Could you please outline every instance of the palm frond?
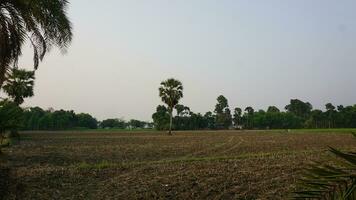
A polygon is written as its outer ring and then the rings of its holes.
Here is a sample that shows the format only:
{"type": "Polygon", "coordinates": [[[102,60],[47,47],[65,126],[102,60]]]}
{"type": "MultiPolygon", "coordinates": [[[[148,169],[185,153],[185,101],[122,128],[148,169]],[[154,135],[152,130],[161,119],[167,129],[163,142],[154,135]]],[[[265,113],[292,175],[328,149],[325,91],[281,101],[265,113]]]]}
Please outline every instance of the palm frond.
{"type": "Polygon", "coordinates": [[[169,109],[171,110],[173,109],[175,105],[177,105],[179,101],[183,96],[183,87],[182,83],[178,80],[171,78],[165,81],[161,82],[161,86],[159,89],[159,96],[160,96],[162,101],[167,104],[169,109]]]}
{"type": "Polygon", "coordinates": [[[8,96],[12,98],[17,105],[19,105],[23,103],[24,102],[24,98],[31,97],[34,95],[33,89],[34,85],[35,73],[34,71],[26,71],[28,70],[14,68],[11,71],[4,86],[3,87],[4,91],[8,94],[8,96]]]}
{"type": "Polygon", "coordinates": [[[299,185],[299,191],[294,193],[294,199],[329,199],[350,200],[354,200],[356,197],[356,154],[352,152],[346,153],[340,151],[334,148],[330,147],[329,151],[336,157],[332,161],[333,164],[328,164],[316,163],[304,172],[303,176],[300,180],[299,185]]]}
{"type": "Polygon", "coordinates": [[[34,68],[37,69],[39,63],[52,46],[58,47],[61,51],[65,52],[72,39],[72,26],[67,16],[67,10],[68,0],[30,0],[2,0],[0,3],[0,89],[6,78],[6,75],[11,66],[16,66],[18,58],[22,54],[21,50],[23,45],[28,38],[34,48],[34,54],[33,58],[34,62],[34,68]]]}

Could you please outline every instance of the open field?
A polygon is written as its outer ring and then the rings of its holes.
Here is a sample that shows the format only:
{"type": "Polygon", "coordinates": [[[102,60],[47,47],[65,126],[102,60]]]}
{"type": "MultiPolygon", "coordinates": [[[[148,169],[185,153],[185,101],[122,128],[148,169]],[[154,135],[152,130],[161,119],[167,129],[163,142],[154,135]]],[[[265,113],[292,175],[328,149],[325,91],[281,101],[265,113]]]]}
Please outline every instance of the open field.
{"type": "Polygon", "coordinates": [[[1,161],[0,176],[0,190],[6,193],[3,199],[160,199],[286,199],[291,191],[295,190],[295,183],[302,168],[306,166],[312,161],[321,161],[327,159],[330,155],[326,152],[328,145],[346,150],[356,150],[356,140],[346,131],[333,131],[321,134],[315,131],[305,130],[288,132],[284,131],[212,131],[178,132],[173,136],[167,136],[162,132],[87,132],[57,132],[23,133],[21,144],[5,150],[4,155],[0,156],[1,161]]]}

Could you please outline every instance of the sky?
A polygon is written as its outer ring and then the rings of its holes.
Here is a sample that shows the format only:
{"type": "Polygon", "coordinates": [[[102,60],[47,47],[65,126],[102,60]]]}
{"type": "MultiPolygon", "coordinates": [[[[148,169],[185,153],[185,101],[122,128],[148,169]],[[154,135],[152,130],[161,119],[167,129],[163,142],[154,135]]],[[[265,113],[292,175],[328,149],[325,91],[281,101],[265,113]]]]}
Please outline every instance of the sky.
{"type": "MultiPolygon", "coordinates": [[[[39,106],[43,108],[65,109],[88,113],[99,119],[114,118],[149,120],[157,105],[162,104],[158,95],[158,88],[161,81],[173,77],[182,81],[184,86],[184,97],[180,102],[195,112],[213,111],[218,96],[223,95],[229,100],[230,108],[251,106],[257,109],[265,109],[271,104],[283,109],[293,97],[312,103],[315,108],[323,108],[326,103],[352,105],[356,103],[356,19],[356,1],[348,0],[219,0],[70,0],[68,14],[73,24],[74,39],[67,53],[63,54],[54,48],[47,55],[36,73],[35,96],[26,100],[25,106],[39,106]]],[[[20,60],[20,67],[31,69],[33,51],[27,44],[20,60]]]]}

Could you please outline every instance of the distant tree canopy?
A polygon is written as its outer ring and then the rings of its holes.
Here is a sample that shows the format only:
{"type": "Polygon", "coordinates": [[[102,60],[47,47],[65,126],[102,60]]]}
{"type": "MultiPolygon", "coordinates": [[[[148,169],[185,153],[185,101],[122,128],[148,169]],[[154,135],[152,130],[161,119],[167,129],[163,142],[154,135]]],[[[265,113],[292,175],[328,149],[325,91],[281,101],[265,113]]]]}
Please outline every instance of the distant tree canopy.
{"type": "Polygon", "coordinates": [[[119,129],[135,129],[152,128],[153,125],[151,123],[133,119],[127,122],[123,120],[119,119],[107,119],[100,122],[95,118],[89,114],[85,113],[81,113],[77,114],[73,111],[69,111],[61,110],[55,111],[52,109],[44,110],[39,107],[33,107],[25,109],[25,110],[21,119],[21,126],[22,130],[59,130],[82,129],[95,129],[99,128],[112,129],[112,128],[119,129]]]}
{"type": "Polygon", "coordinates": [[[81,113],[76,115],[77,120],[77,124],[75,124],[79,127],[92,129],[96,129],[98,125],[98,121],[93,117],[89,114],[85,113],[81,113]]]}
{"type": "Polygon", "coordinates": [[[103,128],[115,128],[124,129],[126,125],[124,120],[118,119],[105,119],[107,120],[103,120],[100,124],[100,127],[103,128]]]}
{"type": "Polygon", "coordinates": [[[228,101],[223,95],[220,95],[217,99],[217,103],[215,107],[215,127],[219,129],[225,129],[229,128],[232,124],[232,120],[231,111],[229,108],[228,101]]]}
{"type": "MultiPolygon", "coordinates": [[[[255,111],[251,106],[246,107],[245,109],[235,108],[232,115],[228,104],[228,100],[222,95],[217,98],[217,103],[213,112],[208,112],[204,115],[192,112],[189,107],[179,104],[175,108],[178,114],[173,119],[173,130],[193,130],[216,129],[283,129],[306,128],[356,128],[356,105],[352,106],[342,106],[344,105],[335,106],[330,103],[325,104],[325,111],[315,109],[314,111],[311,104],[297,99],[292,99],[289,104],[285,107],[286,111],[282,111],[275,106],[269,106],[266,111],[262,110],[255,111]]],[[[153,118],[155,128],[159,130],[168,130],[169,124],[169,115],[168,110],[165,106],[160,105],[152,116],[153,118]]]]}
{"type": "Polygon", "coordinates": [[[158,107],[157,105],[156,111],[152,116],[154,125],[157,130],[167,130],[169,129],[170,119],[170,113],[169,113],[167,108],[163,105],[159,105],[158,107]]]}
{"type": "Polygon", "coordinates": [[[311,104],[308,102],[304,102],[298,99],[292,99],[289,105],[285,106],[285,108],[288,112],[292,113],[298,117],[305,119],[307,119],[310,115],[311,112],[313,108],[311,104]]]}
{"type": "MultiPolygon", "coordinates": [[[[352,106],[334,105],[330,103],[326,103],[324,111],[317,109],[313,110],[311,104],[298,100],[291,100],[290,104],[286,106],[287,110],[283,111],[279,110],[276,106],[270,106],[265,110],[256,110],[250,106],[243,109],[237,107],[233,109],[233,114],[230,110],[227,99],[223,96],[218,96],[214,112],[209,111],[204,114],[199,113],[195,113],[188,107],[178,103],[174,108],[177,115],[173,117],[172,130],[202,130],[247,129],[283,129],[306,128],[356,128],[356,105],[352,106]]],[[[37,107],[27,108],[20,112],[16,109],[17,103],[13,103],[9,100],[2,101],[3,111],[2,118],[6,119],[6,109],[17,111],[13,113],[21,113],[21,117],[16,117],[17,122],[10,124],[22,130],[56,130],[85,129],[95,129],[99,128],[112,129],[135,129],[154,128],[158,130],[169,130],[170,120],[170,111],[166,106],[162,105],[157,106],[156,111],[152,116],[153,123],[133,119],[128,121],[117,119],[107,119],[100,122],[89,114],[83,113],[77,114],[73,111],[47,109],[47,110],[37,107]]]]}
{"type": "Polygon", "coordinates": [[[96,129],[98,123],[96,119],[90,115],[83,113],[77,114],[72,111],[59,110],[57,111],[48,110],[44,110],[38,107],[32,107],[34,108],[29,108],[24,111],[23,121],[23,129],[26,130],[66,130],[68,129],[79,128],[96,129]]]}
{"type": "Polygon", "coordinates": [[[126,123],[126,126],[131,129],[142,129],[150,127],[150,124],[146,122],[138,120],[132,119],[130,121],[126,123]]]}

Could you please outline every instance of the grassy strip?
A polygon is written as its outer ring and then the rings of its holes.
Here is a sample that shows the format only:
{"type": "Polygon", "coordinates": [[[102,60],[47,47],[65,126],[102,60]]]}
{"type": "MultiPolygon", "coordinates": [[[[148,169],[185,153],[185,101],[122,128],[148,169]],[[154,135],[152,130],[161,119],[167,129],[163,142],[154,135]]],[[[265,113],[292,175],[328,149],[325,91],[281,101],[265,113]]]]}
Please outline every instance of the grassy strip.
{"type": "Polygon", "coordinates": [[[334,133],[347,133],[356,132],[356,128],[340,128],[336,129],[295,129],[291,131],[294,132],[306,132],[321,133],[325,133],[329,132],[334,133]]]}
{"type": "Polygon", "coordinates": [[[336,129],[280,129],[262,130],[246,130],[248,133],[249,131],[259,133],[257,132],[274,133],[283,133],[287,134],[296,133],[296,134],[303,133],[322,134],[326,134],[331,133],[336,134],[334,133],[347,134],[356,133],[356,128],[340,128],[336,129]]]}
{"type": "MultiPolygon", "coordinates": [[[[138,132],[147,133],[164,133],[167,131],[157,131],[153,129],[131,129],[133,130],[125,129],[73,129],[69,130],[64,130],[52,131],[48,130],[48,131],[44,130],[32,131],[20,131],[23,133],[132,133],[140,133],[138,132]]],[[[349,133],[356,132],[356,128],[333,128],[331,129],[276,129],[262,130],[264,129],[258,130],[241,130],[241,131],[245,131],[250,132],[248,131],[260,132],[293,133],[349,133]]],[[[185,130],[181,131],[174,131],[178,133],[193,132],[198,132],[207,133],[212,132],[216,133],[217,130],[185,130]]],[[[226,132],[231,132],[238,131],[240,130],[219,130],[217,131],[226,132]]]]}
{"type": "Polygon", "coordinates": [[[157,130],[153,129],[121,129],[117,128],[109,129],[103,129],[100,128],[96,129],[77,129],[59,130],[24,130],[20,132],[27,133],[67,133],[96,133],[105,132],[103,133],[110,132],[108,133],[117,132],[157,132],[157,130]]]}

